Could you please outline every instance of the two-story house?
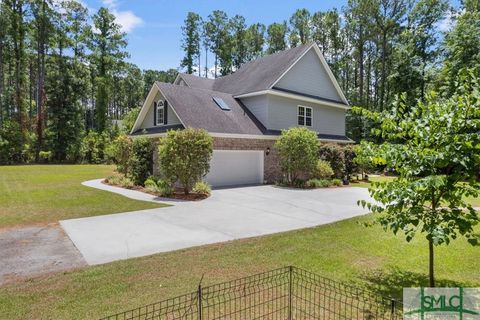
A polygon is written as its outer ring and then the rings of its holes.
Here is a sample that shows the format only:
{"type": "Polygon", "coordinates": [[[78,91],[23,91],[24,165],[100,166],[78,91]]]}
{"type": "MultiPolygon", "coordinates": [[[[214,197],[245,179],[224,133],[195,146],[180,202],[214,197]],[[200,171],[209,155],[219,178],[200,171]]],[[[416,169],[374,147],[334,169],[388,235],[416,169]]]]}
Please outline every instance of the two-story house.
{"type": "Polygon", "coordinates": [[[214,149],[210,171],[204,179],[213,186],[222,186],[274,182],[280,175],[277,156],[273,147],[282,130],[296,126],[304,126],[318,133],[319,140],[343,143],[352,142],[345,134],[345,116],[349,106],[343,93],[316,44],[311,43],[263,57],[247,63],[232,74],[214,79],[209,79],[188,74],[179,74],[173,84],[156,82],[150,91],[132,130],[131,136],[145,135],[151,137],[164,136],[168,130],[192,127],[206,129],[214,139],[214,149]]]}

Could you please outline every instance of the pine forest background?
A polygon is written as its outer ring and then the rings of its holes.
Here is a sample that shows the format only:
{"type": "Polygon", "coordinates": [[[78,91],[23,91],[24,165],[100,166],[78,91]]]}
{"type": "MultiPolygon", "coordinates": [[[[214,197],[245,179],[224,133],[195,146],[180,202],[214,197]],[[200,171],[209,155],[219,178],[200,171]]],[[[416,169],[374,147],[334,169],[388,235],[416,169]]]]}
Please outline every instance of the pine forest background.
{"type": "MultiPolygon", "coordinates": [[[[327,11],[312,12],[299,8],[283,21],[266,25],[259,23],[247,25],[245,17],[238,15],[229,17],[225,12],[217,10],[205,17],[189,11],[184,22],[181,44],[184,55],[177,68],[166,70],[143,70],[128,61],[128,50],[126,36],[107,8],[101,8],[93,15],[78,2],[71,0],[0,0],[0,164],[43,162],[89,162],[96,163],[108,161],[108,148],[111,141],[122,132],[128,132],[154,81],[173,82],[178,72],[194,73],[201,76],[219,76],[231,73],[247,61],[313,41],[318,44],[351,105],[362,106],[371,110],[380,111],[390,107],[396,96],[404,92],[411,103],[424,99],[427,91],[434,90],[444,95],[450,95],[457,74],[461,68],[476,68],[479,75],[480,57],[480,0],[465,0],[455,7],[445,0],[351,0],[344,7],[327,11]],[[116,120],[123,120],[123,125],[118,126],[116,120]]],[[[358,116],[347,115],[348,136],[357,141],[369,138],[370,124],[358,116]]]]}

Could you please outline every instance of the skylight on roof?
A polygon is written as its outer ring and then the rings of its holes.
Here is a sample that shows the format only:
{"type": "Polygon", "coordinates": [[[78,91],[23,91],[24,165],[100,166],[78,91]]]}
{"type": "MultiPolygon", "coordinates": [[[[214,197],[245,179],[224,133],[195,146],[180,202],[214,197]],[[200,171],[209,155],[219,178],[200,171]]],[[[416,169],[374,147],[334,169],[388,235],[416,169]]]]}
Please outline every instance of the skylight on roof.
{"type": "Polygon", "coordinates": [[[229,106],[225,103],[223,99],[218,97],[212,97],[214,101],[221,109],[225,111],[229,111],[231,110],[229,106]]]}

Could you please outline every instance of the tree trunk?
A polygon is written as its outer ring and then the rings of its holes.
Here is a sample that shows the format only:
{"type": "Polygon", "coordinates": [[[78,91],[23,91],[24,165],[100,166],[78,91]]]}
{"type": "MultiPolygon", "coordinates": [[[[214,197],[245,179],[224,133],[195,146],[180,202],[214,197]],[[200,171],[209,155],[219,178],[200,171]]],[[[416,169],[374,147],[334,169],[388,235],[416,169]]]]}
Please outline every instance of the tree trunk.
{"type": "Polygon", "coordinates": [[[46,33],[45,26],[46,5],[43,1],[40,16],[41,14],[41,19],[39,22],[38,32],[37,55],[37,65],[38,69],[37,74],[38,79],[37,88],[37,145],[35,157],[37,163],[39,160],[39,154],[43,147],[43,137],[44,111],[45,93],[44,89],[45,69],[45,45],[46,39],[45,31],[46,33]]]}
{"type": "Polygon", "coordinates": [[[382,111],[384,110],[386,82],[386,53],[387,47],[386,40],[387,42],[386,35],[386,31],[383,31],[382,40],[382,54],[381,59],[382,57],[381,68],[381,81],[382,81],[380,89],[380,110],[382,111]]]}
{"type": "Polygon", "coordinates": [[[27,125],[25,120],[23,94],[23,88],[24,84],[23,77],[24,48],[24,36],[23,5],[23,1],[14,1],[12,7],[16,17],[12,21],[14,33],[13,42],[15,62],[15,104],[17,115],[17,120],[21,129],[22,135],[22,140],[25,141],[27,134],[27,125]]]}
{"type": "Polygon", "coordinates": [[[429,286],[431,287],[435,287],[434,270],[434,250],[433,241],[431,240],[429,240],[429,286]]]}
{"type": "Polygon", "coordinates": [[[360,26],[359,35],[360,39],[359,40],[359,48],[358,46],[359,54],[359,102],[362,107],[365,107],[364,102],[364,47],[363,30],[362,26],[360,26]]]}

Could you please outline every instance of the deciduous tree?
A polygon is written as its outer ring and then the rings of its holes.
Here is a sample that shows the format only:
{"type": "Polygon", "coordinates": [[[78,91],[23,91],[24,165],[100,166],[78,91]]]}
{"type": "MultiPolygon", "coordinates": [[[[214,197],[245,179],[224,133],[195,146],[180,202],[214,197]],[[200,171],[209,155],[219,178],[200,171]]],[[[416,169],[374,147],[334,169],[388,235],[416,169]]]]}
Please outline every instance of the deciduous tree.
{"type": "Polygon", "coordinates": [[[434,248],[460,237],[464,238],[473,245],[478,244],[479,236],[475,234],[473,228],[479,221],[478,212],[464,199],[469,196],[479,197],[480,183],[476,180],[480,163],[480,84],[473,71],[462,70],[455,92],[452,96],[444,98],[434,92],[427,93],[425,102],[419,101],[413,106],[407,106],[405,95],[400,96],[393,105],[392,110],[376,113],[361,109],[355,110],[366,116],[379,125],[375,132],[384,142],[380,144],[368,143],[372,163],[385,165],[395,170],[399,176],[394,181],[373,183],[369,191],[376,203],[359,202],[376,214],[376,221],[386,229],[403,234],[408,242],[418,234],[424,234],[429,247],[429,285],[435,287],[434,266],[434,248]]]}

